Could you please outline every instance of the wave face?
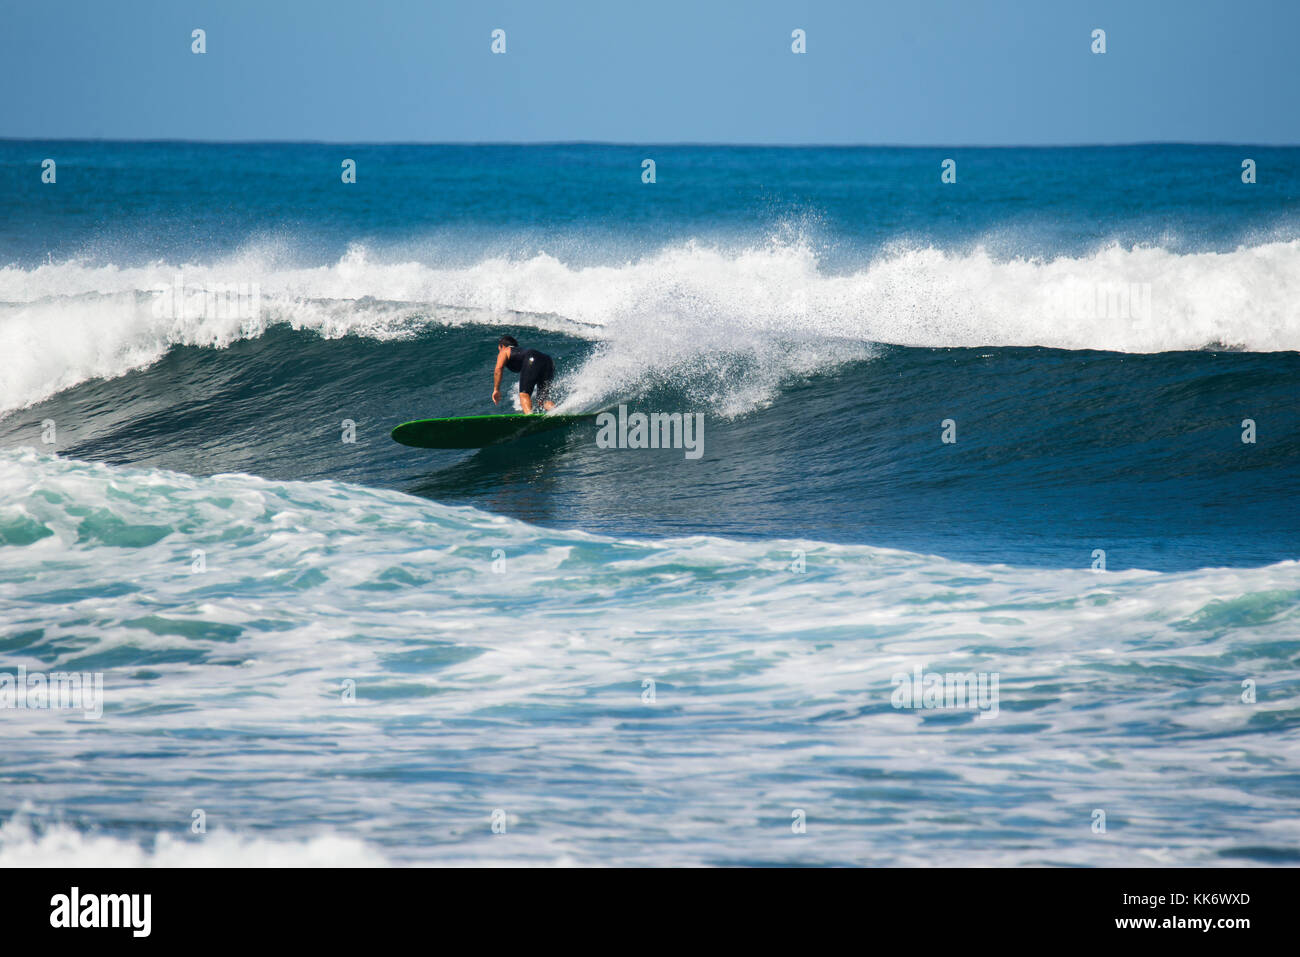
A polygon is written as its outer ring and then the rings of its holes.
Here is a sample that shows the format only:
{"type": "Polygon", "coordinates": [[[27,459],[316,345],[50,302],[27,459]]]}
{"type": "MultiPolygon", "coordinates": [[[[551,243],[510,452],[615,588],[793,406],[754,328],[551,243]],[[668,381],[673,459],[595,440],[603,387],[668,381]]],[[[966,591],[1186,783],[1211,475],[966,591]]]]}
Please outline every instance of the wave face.
{"type": "Polygon", "coordinates": [[[1286,783],[1300,707],[1293,640],[1300,613],[1300,565],[1180,573],[1060,571],[970,565],[893,550],[792,540],[746,543],[707,537],[635,540],[541,529],[482,512],[329,481],[279,483],[240,475],[204,478],[1,452],[0,614],[9,625],[5,656],[36,671],[104,672],[103,717],[34,710],[6,712],[5,766],[21,771],[28,808],[0,828],[0,862],[219,863],[238,855],[311,865],[332,854],[340,863],[909,864],[1223,864],[1295,862],[1297,829],[1286,783]],[[997,674],[998,713],[893,707],[894,674],[927,671],[997,674]],[[1106,811],[1107,834],[1089,838],[1095,809],[1106,811]],[[194,810],[205,810],[208,835],[189,833],[194,810]],[[793,810],[806,811],[807,834],[791,835],[793,810]],[[1256,681],[1258,703],[1241,702],[1245,679],[1256,681]],[[253,820],[268,839],[233,834],[253,820]],[[491,831],[498,810],[508,833],[491,831]]]}
{"type": "Polygon", "coordinates": [[[1003,347],[949,349],[887,346],[872,340],[821,333],[790,321],[747,325],[680,314],[586,326],[558,316],[379,300],[306,299],[251,326],[237,317],[155,328],[137,293],[78,294],[76,305],[105,319],[80,338],[59,322],[9,325],[18,355],[28,341],[33,385],[55,393],[0,420],[0,446],[39,448],[77,458],[205,475],[242,471],[282,480],[331,478],[482,507],[537,523],[623,535],[718,534],[746,537],[799,537],[891,547],[967,560],[1064,567],[1088,566],[1101,548],[1111,568],[1178,569],[1277,562],[1294,556],[1300,517],[1293,504],[1300,446],[1300,418],[1294,398],[1300,363],[1297,352],[1112,353],[1003,347]],[[504,328],[557,357],[562,408],[702,413],[704,453],[599,448],[594,426],[472,453],[407,450],[387,438],[392,426],[408,419],[488,411],[494,341],[504,328]],[[65,389],[47,368],[102,374],[65,389]],[[355,423],[355,442],[345,442],[347,422],[355,423]]]}
{"type": "Polygon", "coordinates": [[[596,147],[370,147],[0,142],[0,364],[0,679],[18,669],[103,674],[103,717],[7,709],[0,800],[0,864],[448,863],[1295,864],[1294,781],[1300,458],[1300,150],[1241,147],[958,151],[959,183],[938,183],[943,151],[596,147]],[[495,339],[505,331],[555,356],[562,409],[700,413],[704,451],[605,449],[581,426],[479,451],[412,451],[389,440],[391,427],[410,418],[488,413],[495,339]],[[893,707],[893,677],[915,669],[999,676],[999,715],[893,707]],[[342,157],[358,160],[355,187],[337,180],[342,157]],[[1257,160],[1259,183],[1239,182],[1243,154],[1257,160]],[[28,174],[57,156],[57,185],[28,174]],[[658,183],[640,182],[644,157],[657,159],[658,183]],[[793,810],[807,812],[807,834],[791,834],[793,810]]]}

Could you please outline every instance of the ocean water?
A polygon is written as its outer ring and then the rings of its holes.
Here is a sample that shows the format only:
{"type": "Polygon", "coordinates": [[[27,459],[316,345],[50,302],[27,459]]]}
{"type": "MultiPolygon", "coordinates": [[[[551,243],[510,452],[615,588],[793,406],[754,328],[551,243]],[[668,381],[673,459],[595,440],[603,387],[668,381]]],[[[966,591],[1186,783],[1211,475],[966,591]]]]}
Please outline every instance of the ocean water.
{"type": "Polygon", "coordinates": [[[1300,863],[1300,412],[1300,149],[1172,146],[985,150],[562,146],[470,147],[3,142],[0,154],[0,672],[101,674],[103,712],[0,706],[0,864],[894,864],[1271,865],[1300,863]],[[495,338],[506,331],[556,357],[561,409],[701,413],[705,452],[600,448],[593,426],[478,451],[415,451],[392,443],[387,431],[408,418],[489,413],[495,338]],[[991,675],[995,707],[898,708],[899,675],[991,675]],[[57,160],[57,183],[40,182],[43,158],[57,160]],[[1256,160],[1258,183],[1241,183],[1242,159],[1256,160]],[[940,183],[940,162],[952,156],[958,182],[940,183]],[[357,183],[340,182],[342,159],[357,161],[357,183]],[[656,183],[642,183],[642,159],[656,160],[656,183]]]}

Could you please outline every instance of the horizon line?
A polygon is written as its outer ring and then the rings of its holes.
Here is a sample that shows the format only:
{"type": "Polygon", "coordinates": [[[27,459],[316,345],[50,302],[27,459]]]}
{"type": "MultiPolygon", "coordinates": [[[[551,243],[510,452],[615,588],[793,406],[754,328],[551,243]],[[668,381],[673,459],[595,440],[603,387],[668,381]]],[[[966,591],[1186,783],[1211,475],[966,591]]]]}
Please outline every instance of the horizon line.
{"type": "Polygon", "coordinates": [[[812,143],[685,141],[623,141],[588,139],[557,140],[368,140],[278,139],[225,139],[74,137],[22,137],[0,136],[0,143],[29,143],[52,142],[131,144],[176,144],[226,146],[249,145],[320,146],[406,146],[495,147],[588,146],[631,148],[640,147],[770,149],[1068,149],[1164,146],[1297,148],[1300,143],[1256,141],[1143,140],[1131,141],[1059,143],[812,143]]]}

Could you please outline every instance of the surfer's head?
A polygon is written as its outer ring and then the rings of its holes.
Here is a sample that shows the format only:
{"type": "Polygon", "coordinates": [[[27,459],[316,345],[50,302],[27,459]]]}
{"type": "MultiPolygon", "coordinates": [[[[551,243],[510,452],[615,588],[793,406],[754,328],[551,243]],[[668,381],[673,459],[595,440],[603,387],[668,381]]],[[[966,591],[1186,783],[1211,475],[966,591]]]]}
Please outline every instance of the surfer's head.
{"type": "Polygon", "coordinates": [[[498,348],[513,348],[518,347],[518,343],[516,339],[509,335],[502,335],[498,341],[498,348]]]}

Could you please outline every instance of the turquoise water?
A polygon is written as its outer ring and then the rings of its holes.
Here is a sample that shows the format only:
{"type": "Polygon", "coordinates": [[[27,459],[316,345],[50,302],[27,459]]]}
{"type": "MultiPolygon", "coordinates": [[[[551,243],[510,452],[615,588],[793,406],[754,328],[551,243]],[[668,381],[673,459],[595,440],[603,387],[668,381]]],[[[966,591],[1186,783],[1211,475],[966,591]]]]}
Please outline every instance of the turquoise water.
{"type": "Polygon", "coordinates": [[[102,673],[103,717],[37,708],[1,710],[0,861],[396,863],[1286,864],[1300,860],[1295,818],[1300,574],[1297,570],[1300,344],[1299,150],[1223,146],[1023,150],[237,146],[0,142],[0,671],[102,673]],[[479,452],[428,452],[396,446],[387,430],[412,417],[489,413],[493,343],[503,330],[556,356],[562,409],[702,412],[705,454],[602,448],[581,428],[479,452]],[[894,707],[895,677],[918,669],[997,676],[997,710],[894,707]],[[200,288],[256,287],[252,314],[213,311],[200,288]],[[58,184],[39,184],[42,157],[59,157],[58,184]],[[357,185],[339,183],[341,158],[358,160],[357,185]],[[958,183],[939,183],[939,162],[957,157],[958,183]],[[1240,183],[1242,157],[1258,161],[1259,183],[1240,183]],[[657,159],[657,183],[640,182],[644,157],[657,159]],[[166,300],[181,275],[183,314],[166,300]]]}

